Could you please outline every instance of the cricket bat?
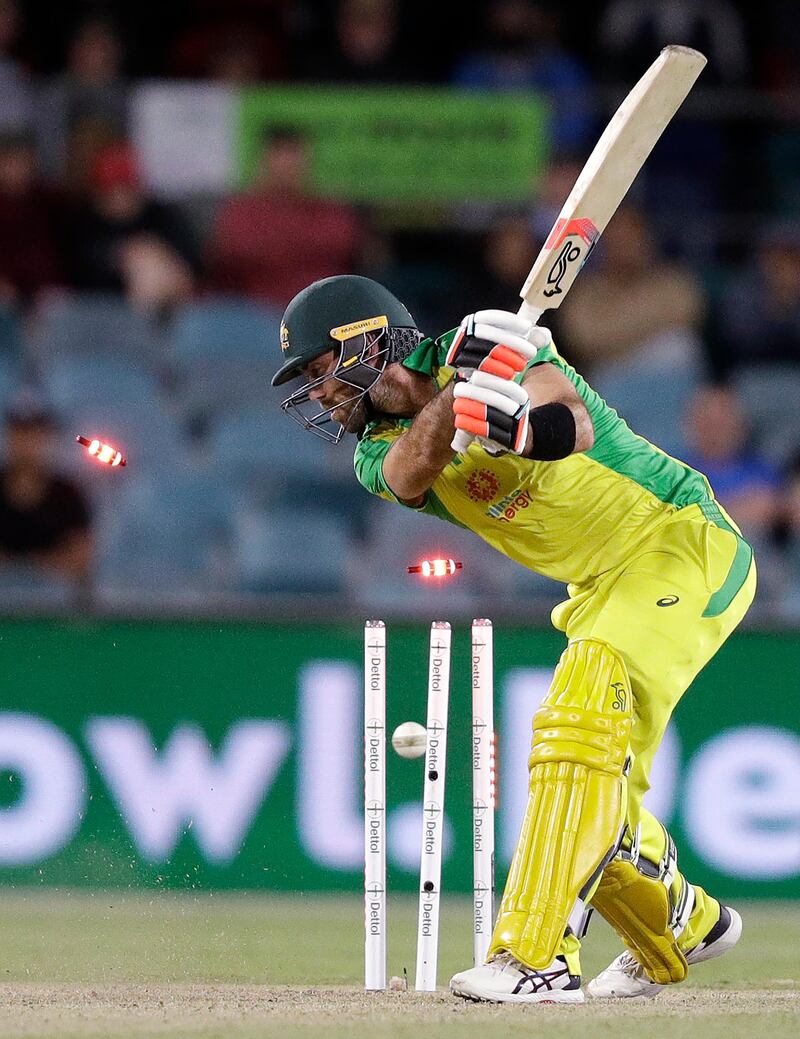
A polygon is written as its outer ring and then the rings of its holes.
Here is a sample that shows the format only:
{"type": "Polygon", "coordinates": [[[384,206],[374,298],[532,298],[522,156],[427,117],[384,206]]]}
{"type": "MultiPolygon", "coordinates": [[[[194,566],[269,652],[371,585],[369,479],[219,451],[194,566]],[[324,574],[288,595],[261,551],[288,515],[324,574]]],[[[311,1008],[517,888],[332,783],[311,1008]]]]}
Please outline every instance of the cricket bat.
{"type": "MultiPolygon", "coordinates": [[[[688,94],[708,60],[700,52],[684,46],[672,45],[665,48],[622,102],[598,141],[577,179],[520,292],[523,302],[518,313],[535,324],[546,310],[560,305],[600,236],[627,193],[632,183],[654,146],[688,94]]],[[[465,451],[472,439],[471,434],[458,430],[451,445],[456,452],[465,451]]]]}

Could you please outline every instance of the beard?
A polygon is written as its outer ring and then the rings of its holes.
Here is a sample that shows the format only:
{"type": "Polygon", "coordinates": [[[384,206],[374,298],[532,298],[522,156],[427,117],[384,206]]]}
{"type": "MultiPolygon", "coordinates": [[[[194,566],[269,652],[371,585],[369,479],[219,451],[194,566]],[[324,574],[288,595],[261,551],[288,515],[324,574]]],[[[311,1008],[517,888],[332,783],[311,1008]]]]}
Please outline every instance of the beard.
{"type": "Polygon", "coordinates": [[[342,425],[344,432],[360,436],[365,430],[369,421],[369,409],[364,397],[350,404],[342,405],[337,411],[346,412],[341,417],[337,415],[332,416],[342,425]]]}

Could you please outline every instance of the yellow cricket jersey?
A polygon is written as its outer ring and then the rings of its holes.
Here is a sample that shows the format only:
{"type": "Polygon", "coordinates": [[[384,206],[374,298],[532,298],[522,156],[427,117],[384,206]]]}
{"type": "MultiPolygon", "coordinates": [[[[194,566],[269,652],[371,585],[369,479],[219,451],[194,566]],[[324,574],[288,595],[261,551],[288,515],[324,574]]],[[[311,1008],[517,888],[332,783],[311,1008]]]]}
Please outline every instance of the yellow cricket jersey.
{"type": "MultiPolygon", "coordinates": [[[[556,580],[575,585],[590,581],[625,561],[654,530],[681,509],[696,504],[709,519],[730,529],[704,475],[671,457],[634,432],[558,353],[553,344],[541,350],[528,366],[552,363],[570,379],[591,415],[596,439],[592,450],[555,461],[537,461],[510,454],[493,457],[474,442],[465,454],[455,457],[437,477],[419,510],[469,529],[521,565],[556,580]]],[[[370,424],[356,446],[354,462],[357,478],[368,491],[390,501],[398,501],[383,479],[382,462],[389,448],[413,420],[386,416],[370,424]]],[[[425,339],[404,364],[411,369],[430,374],[440,388],[450,379],[453,370],[442,365],[454,330],[437,339],[425,339]]]]}

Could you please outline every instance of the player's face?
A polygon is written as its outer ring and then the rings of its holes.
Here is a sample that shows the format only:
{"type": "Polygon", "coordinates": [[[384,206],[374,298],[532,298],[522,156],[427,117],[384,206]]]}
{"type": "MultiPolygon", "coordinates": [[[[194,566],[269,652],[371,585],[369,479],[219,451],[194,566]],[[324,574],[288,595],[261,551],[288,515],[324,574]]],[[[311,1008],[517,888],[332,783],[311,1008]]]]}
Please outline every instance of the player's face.
{"type": "Polygon", "coordinates": [[[332,409],[331,414],[332,418],[343,426],[347,432],[356,433],[362,432],[367,422],[366,411],[362,399],[354,400],[353,387],[341,382],[333,376],[338,360],[337,352],[332,350],[313,361],[302,370],[309,383],[322,380],[319,385],[309,391],[309,398],[319,403],[322,409],[332,409]]]}

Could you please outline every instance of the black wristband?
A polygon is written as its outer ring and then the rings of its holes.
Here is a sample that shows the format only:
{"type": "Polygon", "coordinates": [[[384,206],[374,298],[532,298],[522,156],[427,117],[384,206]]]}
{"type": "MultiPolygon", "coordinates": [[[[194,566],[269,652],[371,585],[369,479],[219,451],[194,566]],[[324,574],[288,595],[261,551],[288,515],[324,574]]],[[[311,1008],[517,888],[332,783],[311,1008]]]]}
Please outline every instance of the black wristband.
{"type": "Polygon", "coordinates": [[[562,403],[550,403],[531,409],[529,417],[530,426],[532,433],[532,447],[527,456],[535,460],[558,460],[566,457],[574,451],[576,443],[576,425],[574,416],[570,408],[562,403]]]}

